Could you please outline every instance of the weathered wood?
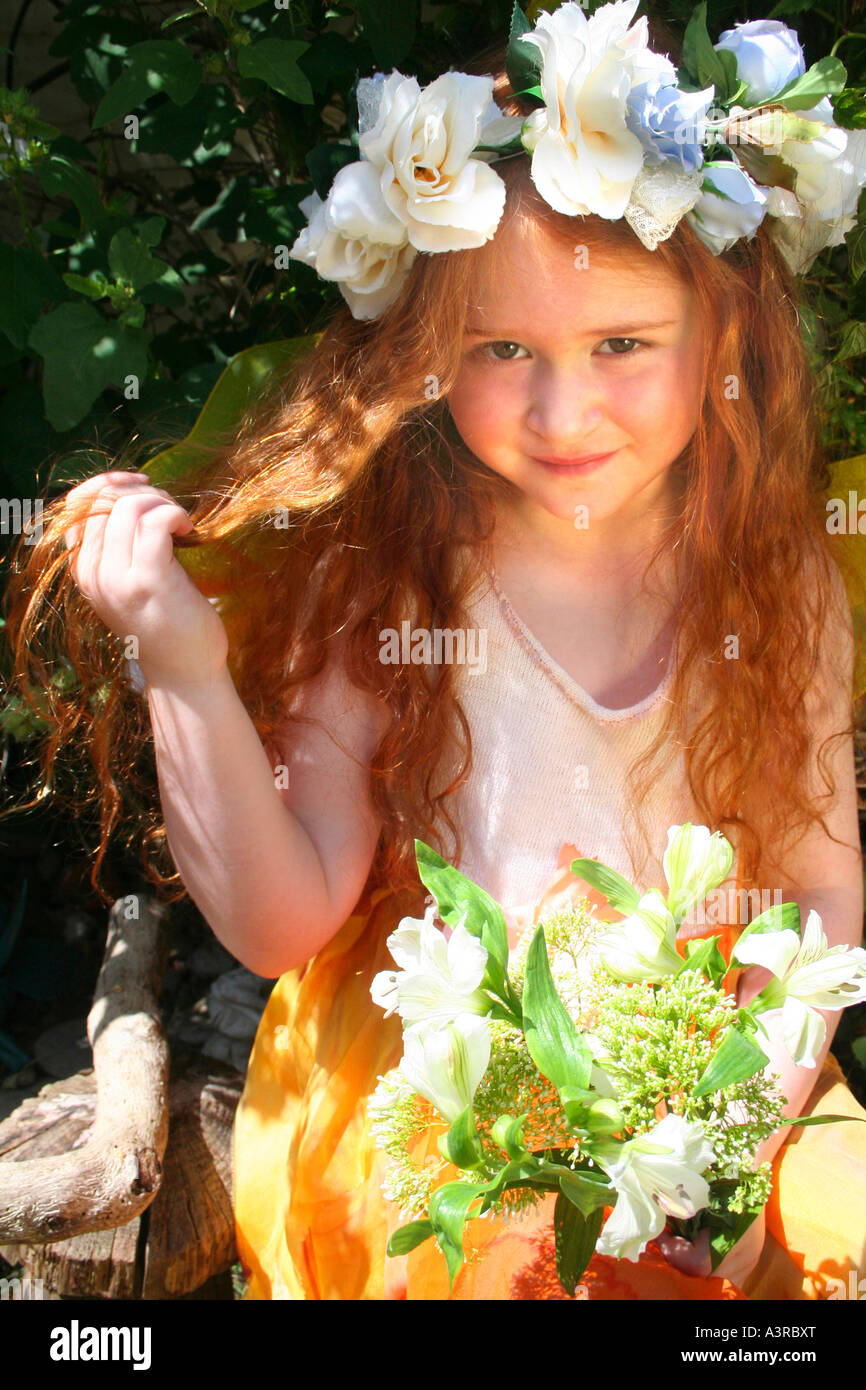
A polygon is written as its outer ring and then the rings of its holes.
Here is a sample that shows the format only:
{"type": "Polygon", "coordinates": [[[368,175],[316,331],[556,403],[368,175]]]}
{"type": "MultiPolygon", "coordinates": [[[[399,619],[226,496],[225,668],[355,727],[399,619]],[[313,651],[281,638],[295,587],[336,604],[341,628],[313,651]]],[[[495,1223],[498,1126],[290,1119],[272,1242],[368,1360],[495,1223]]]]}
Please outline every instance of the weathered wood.
{"type": "Polygon", "coordinates": [[[150,1208],[142,1298],[150,1299],[180,1296],[202,1286],[209,1278],[226,1270],[236,1257],[235,1233],[231,1194],[231,1145],[234,1114],[244,1084],[240,1073],[229,1072],[224,1077],[190,1077],[173,1085],[170,1098],[170,1139],[165,1159],[165,1175],[162,1187],[150,1208]]]}
{"type": "MultiPolygon", "coordinates": [[[[77,1297],[144,1298],[182,1297],[198,1290],[228,1269],[235,1257],[234,1225],[231,1201],[231,1143],[234,1114],[244,1084],[241,1074],[210,1063],[204,1071],[175,1078],[169,1090],[170,1130],[161,1189],[146,1213],[115,1229],[88,1233],[40,1245],[3,1245],[0,1252],[11,1264],[22,1264],[55,1292],[77,1297]]],[[[47,1085],[38,1096],[25,1101],[0,1128],[0,1158],[14,1152],[25,1162],[35,1154],[48,1155],[86,1141],[98,1105],[93,1071],[47,1085]]]]}
{"type": "MultiPolygon", "coordinates": [[[[164,964],[165,944],[159,925],[166,909],[153,899],[142,896],[137,900],[138,916],[128,921],[129,900],[121,899],[111,908],[106,949],[86,1029],[92,1046],[97,1095],[96,1113],[89,1132],[77,1148],[24,1154],[21,1144],[14,1146],[15,1160],[0,1162],[0,1241],[36,1243],[123,1226],[146,1209],[159,1189],[168,1131],[167,1101],[169,1053],[163,1034],[157,998],[164,964]]],[[[0,1138],[14,1117],[0,1125],[0,1138]]],[[[60,1125],[73,1122],[69,1115],[56,1121],[60,1125]]]]}

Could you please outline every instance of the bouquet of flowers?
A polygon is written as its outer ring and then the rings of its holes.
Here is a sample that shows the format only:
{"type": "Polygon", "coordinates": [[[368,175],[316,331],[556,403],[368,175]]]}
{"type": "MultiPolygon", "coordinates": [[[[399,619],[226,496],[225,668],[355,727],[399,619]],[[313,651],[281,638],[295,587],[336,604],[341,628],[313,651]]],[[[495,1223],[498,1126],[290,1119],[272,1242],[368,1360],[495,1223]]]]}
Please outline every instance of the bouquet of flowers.
{"type": "Polygon", "coordinates": [[[422,919],[405,918],[387,942],[398,969],[377,975],[370,990],[376,1004],[402,1018],[404,1053],[399,1066],[382,1077],[369,1102],[371,1127],[388,1158],[384,1192],[411,1219],[390,1237],[388,1255],[405,1254],[433,1236],[444,1254],[452,1287],[464,1258],[463,1227],[470,1215],[516,1217],[553,1190],[557,1273],[570,1296],[594,1252],[635,1261],[666,1225],[691,1239],[708,1225],[713,1269],[762,1210],[771,1190],[771,1165],[753,1162],[760,1143],[781,1126],[820,1121],[788,1119],[759,1041],[763,1013],[781,1009],[785,1044],[797,1063],[813,1067],[827,1029],[818,1009],[838,1010],[866,998],[866,950],[829,947],[818,914],[811,911],[802,930],[797,903],[776,904],[745,926],[733,949],[732,964],[765,966],[774,976],[745,1009],[724,989],[728,966],[716,936],[686,942],[684,956],[677,951],[676,933],[688,912],[729,876],[733,850],[723,835],[687,823],[670,827],[663,864],[669,893],[639,892],[614,870],[592,859],[575,859],[570,870],[600,892],[621,919],[602,922],[587,898],[543,918],[525,932],[510,956],[503,910],[488,894],[416,839],[418,872],[435,899],[422,919]],[[441,1163],[413,1161],[412,1140],[442,1123],[441,1163]],[[459,1180],[433,1186],[446,1161],[458,1168],[459,1180]]]}

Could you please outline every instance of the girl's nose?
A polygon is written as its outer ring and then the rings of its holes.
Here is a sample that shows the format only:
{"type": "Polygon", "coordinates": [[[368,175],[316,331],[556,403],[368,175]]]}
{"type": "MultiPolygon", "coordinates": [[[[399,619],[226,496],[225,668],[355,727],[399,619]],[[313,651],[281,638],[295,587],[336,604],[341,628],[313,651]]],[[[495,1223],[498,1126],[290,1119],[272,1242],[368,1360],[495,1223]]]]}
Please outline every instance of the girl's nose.
{"type": "Polygon", "coordinates": [[[579,445],[591,431],[598,428],[605,416],[603,388],[589,371],[572,369],[544,372],[534,381],[530,404],[526,419],[528,428],[564,451],[571,445],[579,445]]]}

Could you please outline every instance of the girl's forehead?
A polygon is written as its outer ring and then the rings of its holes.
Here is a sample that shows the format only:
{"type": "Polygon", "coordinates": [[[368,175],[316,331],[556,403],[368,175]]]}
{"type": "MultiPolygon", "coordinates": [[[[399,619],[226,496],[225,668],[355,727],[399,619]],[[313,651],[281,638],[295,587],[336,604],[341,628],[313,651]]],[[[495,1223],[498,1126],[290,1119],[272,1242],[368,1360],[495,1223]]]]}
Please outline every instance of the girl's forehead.
{"type": "Polygon", "coordinates": [[[502,318],[566,320],[586,322],[587,328],[623,322],[628,318],[670,320],[688,315],[694,297],[685,283],[650,259],[651,252],[614,247],[591,239],[581,242],[580,219],[576,219],[573,237],[567,239],[538,223],[522,224],[516,220],[498,234],[503,240],[473,253],[478,259],[469,298],[469,321],[487,324],[502,318]]]}
{"type": "Polygon", "coordinates": [[[553,255],[498,265],[496,274],[485,274],[474,287],[469,299],[467,326],[493,331],[511,324],[524,322],[544,326],[569,325],[590,333],[596,329],[668,323],[684,319],[691,313],[693,297],[687,285],[669,274],[650,270],[626,256],[581,256],[578,249],[559,246],[553,255]]]}

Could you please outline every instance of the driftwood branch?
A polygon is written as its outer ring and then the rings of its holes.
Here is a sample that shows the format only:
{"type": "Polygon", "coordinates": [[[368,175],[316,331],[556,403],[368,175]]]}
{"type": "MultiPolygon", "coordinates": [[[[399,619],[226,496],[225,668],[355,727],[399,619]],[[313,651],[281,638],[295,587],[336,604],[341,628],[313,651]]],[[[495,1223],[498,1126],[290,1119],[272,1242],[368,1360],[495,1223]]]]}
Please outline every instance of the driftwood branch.
{"type": "Polygon", "coordinates": [[[62,1155],[0,1162],[0,1241],[36,1244],[121,1226],[132,1220],[152,1202],[160,1187],[168,1130],[169,1051],[163,1034],[158,1001],[166,947],[160,925],[165,909],[152,897],[120,898],[111,908],[105,953],[87,1023],[97,1089],[96,1117],[84,1144],[62,1155]]]}

